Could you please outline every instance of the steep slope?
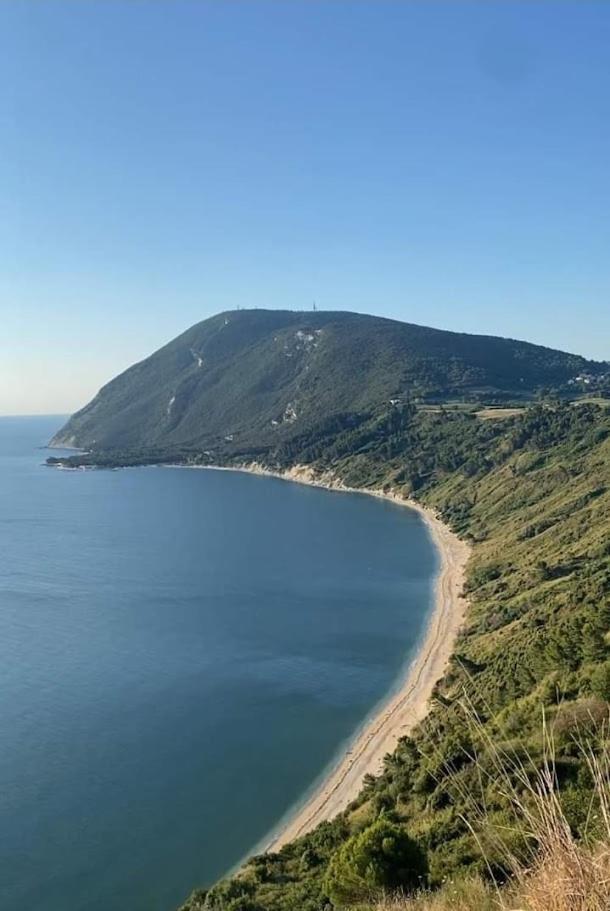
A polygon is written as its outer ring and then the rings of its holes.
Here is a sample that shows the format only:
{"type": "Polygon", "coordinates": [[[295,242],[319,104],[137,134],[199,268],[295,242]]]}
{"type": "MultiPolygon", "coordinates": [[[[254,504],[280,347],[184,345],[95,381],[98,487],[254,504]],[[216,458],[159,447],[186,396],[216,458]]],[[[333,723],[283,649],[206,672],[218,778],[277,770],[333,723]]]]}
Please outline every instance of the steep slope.
{"type": "Polygon", "coordinates": [[[349,312],[302,312],[248,310],[223,313],[198,324],[106,385],[56,436],[51,445],[67,445],[96,450],[194,450],[232,443],[234,449],[270,449],[336,415],[369,412],[399,396],[431,402],[454,396],[470,399],[501,400],[530,397],[540,386],[566,390],[569,379],[586,371],[596,375],[605,368],[580,357],[509,339],[452,333],[349,312]]]}
{"type": "MultiPolygon", "coordinates": [[[[511,787],[522,798],[523,780],[513,768],[510,786],[498,779],[497,753],[521,758],[527,779],[542,767],[548,746],[541,732],[542,710],[554,743],[556,762],[554,786],[560,788],[562,808],[575,839],[595,838],[602,813],[579,739],[608,756],[608,713],[610,697],[610,407],[565,404],[533,407],[506,421],[485,422],[464,414],[426,414],[411,408],[393,407],[358,427],[303,440],[299,449],[269,464],[279,470],[297,461],[324,475],[330,472],[348,485],[395,490],[435,509],[454,530],[474,544],[466,580],[470,603],[465,626],[446,676],[437,686],[429,717],[386,758],[382,776],[366,779],[362,793],[346,812],[274,853],[253,857],[235,877],[193,894],[181,911],[326,911],[330,908],[362,908],[378,894],[365,891],[346,904],[332,902],[328,871],[342,847],[385,820],[409,835],[427,855],[429,886],[437,887],[469,871],[506,877],[505,857],[498,854],[492,831],[510,833],[511,849],[526,858],[535,847],[531,838],[517,831],[511,809],[511,787]],[[464,710],[465,700],[477,708],[481,726],[478,730],[464,710]],[[487,829],[475,836],[468,824],[484,818],[487,829]]],[[[346,875],[356,890],[359,878],[347,868],[346,875]]]]}

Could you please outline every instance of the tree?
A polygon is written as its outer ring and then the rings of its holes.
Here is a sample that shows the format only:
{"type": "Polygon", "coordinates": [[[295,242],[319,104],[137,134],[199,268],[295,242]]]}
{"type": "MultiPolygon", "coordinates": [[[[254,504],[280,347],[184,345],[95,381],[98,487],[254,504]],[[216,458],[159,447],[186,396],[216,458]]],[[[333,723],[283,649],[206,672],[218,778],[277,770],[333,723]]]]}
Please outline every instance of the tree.
{"type": "Polygon", "coordinates": [[[381,819],[362,832],[349,838],[331,859],[326,878],[325,887],[334,906],[338,908],[346,907],[355,902],[372,898],[381,891],[402,889],[408,891],[421,886],[427,875],[427,859],[419,845],[400,827],[381,819]]]}

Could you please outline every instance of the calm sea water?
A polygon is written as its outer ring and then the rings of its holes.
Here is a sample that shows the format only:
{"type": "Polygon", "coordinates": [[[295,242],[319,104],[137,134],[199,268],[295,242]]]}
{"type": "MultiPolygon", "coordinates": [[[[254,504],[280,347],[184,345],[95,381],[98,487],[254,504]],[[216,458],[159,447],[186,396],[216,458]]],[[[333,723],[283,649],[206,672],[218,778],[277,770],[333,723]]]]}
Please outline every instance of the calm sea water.
{"type": "Polygon", "coordinates": [[[47,469],[40,449],[62,422],[59,418],[0,418],[0,908],[7,911],[171,911],[192,889],[222,875],[256,845],[312,783],[398,677],[424,628],[437,557],[420,517],[403,508],[365,496],[334,493],[236,473],[158,468],[115,471],[70,472],[47,469]]]}

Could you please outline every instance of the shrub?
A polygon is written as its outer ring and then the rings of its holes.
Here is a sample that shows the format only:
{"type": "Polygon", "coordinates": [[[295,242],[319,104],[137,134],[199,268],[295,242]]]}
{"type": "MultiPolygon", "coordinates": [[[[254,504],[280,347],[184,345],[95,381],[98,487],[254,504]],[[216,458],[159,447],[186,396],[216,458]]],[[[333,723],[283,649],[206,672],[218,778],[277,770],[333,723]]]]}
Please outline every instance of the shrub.
{"type": "Polygon", "coordinates": [[[606,661],[595,668],[591,675],[591,689],[593,694],[606,701],[610,701],[610,661],[606,661]]]}
{"type": "Polygon", "coordinates": [[[398,889],[409,891],[421,886],[427,874],[427,863],[425,855],[419,845],[400,827],[383,820],[379,820],[362,832],[351,837],[331,858],[325,884],[328,895],[335,907],[342,908],[355,902],[373,898],[376,894],[398,889]]]}

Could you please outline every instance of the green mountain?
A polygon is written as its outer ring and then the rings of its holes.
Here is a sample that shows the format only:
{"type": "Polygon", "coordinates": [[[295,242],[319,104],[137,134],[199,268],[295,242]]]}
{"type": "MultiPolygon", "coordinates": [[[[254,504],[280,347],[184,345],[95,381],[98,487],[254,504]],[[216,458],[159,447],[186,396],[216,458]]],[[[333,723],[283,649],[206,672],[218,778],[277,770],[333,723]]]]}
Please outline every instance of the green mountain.
{"type": "Polygon", "coordinates": [[[267,451],[336,416],[371,413],[392,399],[432,402],[450,399],[493,402],[529,399],[544,386],[565,393],[575,390],[575,377],[586,375],[595,380],[607,368],[580,357],[514,340],[454,333],[348,312],[304,312],[246,310],[223,313],[199,323],[104,386],[92,402],[73,416],[51,443],[55,446],[66,445],[95,450],[176,452],[201,449],[258,453],[267,451]]]}

